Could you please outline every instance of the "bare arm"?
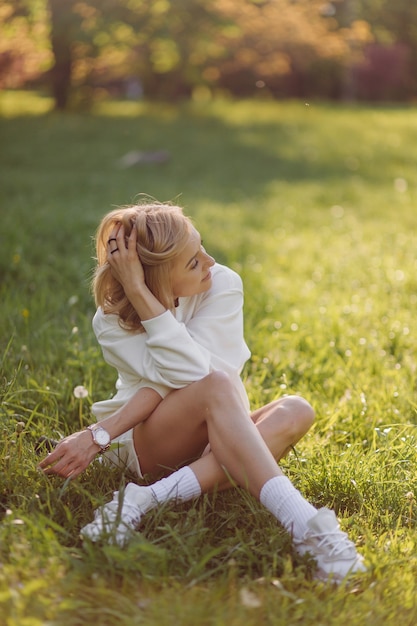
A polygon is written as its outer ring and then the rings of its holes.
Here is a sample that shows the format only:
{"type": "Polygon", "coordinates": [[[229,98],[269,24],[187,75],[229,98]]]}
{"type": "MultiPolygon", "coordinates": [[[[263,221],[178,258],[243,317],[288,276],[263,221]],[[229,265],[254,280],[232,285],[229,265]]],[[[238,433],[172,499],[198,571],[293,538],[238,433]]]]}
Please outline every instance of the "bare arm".
{"type": "MultiPolygon", "coordinates": [[[[116,225],[109,237],[115,241],[116,251],[113,255],[109,245],[108,252],[108,261],[114,275],[122,284],[127,296],[137,311],[141,319],[149,319],[164,313],[165,309],[148,288],[145,282],[143,269],[136,251],[136,229],[133,228],[126,247],[124,227],[120,225],[116,225]]],[[[99,446],[94,443],[90,431],[79,431],[63,439],[49,455],[39,463],[39,468],[47,474],[56,474],[66,478],[74,478],[85,470],[100,450],[99,446]]],[[[107,430],[113,439],[148,418],[161,400],[161,396],[155,391],[149,388],[143,388],[136,393],[130,401],[110,417],[101,421],[100,425],[107,430]]]]}
{"type": "MultiPolygon", "coordinates": [[[[95,444],[89,431],[85,430],[74,433],[63,439],[50,454],[39,463],[39,468],[47,474],[56,474],[64,478],[75,478],[85,470],[100,450],[99,446],[95,444]]],[[[112,440],[116,437],[144,421],[151,415],[162,399],[157,392],[149,388],[142,388],[120,409],[111,416],[101,421],[100,425],[108,431],[112,440]]]]}

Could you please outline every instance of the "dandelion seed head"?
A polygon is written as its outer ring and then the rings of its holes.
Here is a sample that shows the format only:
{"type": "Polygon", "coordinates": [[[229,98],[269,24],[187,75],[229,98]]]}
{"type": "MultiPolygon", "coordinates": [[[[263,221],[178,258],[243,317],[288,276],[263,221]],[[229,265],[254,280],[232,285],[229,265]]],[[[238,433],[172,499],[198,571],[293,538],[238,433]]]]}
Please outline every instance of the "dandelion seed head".
{"type": "Polygon", "coordinates": [[[262,606],[262,603],[259,597],[247,588],[242,588],[240,591],[240,601],[242,605],[248,608],[258,608],[262,606]]]}
{"type": "Polygon", "coordinates": [[[73,393],[75,397],[75,398],[79,399],[86,398],[88,395],[88,391],[83,385],[79,385],[74,388],[73,393]]]}

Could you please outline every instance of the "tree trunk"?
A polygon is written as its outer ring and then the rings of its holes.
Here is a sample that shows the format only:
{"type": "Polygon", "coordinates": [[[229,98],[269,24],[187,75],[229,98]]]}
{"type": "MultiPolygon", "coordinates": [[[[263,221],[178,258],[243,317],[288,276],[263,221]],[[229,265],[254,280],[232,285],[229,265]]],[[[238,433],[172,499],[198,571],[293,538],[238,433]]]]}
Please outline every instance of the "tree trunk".
{"type": "Polygon", "coordinates": [[[73,23],[74,17],[72,11],[74,0],[48,0],[51,23],[51,33],[50,37],[52,49],[54,57],[54,65],[51,72],[51,85],[56,109],[63,110],[67,109],[69,95],[71,86],[72,70],[72,45],[73,23]]]}

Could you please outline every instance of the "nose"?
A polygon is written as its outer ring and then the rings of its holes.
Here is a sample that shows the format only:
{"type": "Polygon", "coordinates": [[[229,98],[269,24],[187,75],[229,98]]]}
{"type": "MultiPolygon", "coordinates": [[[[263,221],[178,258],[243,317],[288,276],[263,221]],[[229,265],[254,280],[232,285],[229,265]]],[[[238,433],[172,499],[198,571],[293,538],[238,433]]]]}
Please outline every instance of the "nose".
{"type": "Polygon", "coordinates": [[[204,264],[208,267],[212,267],[215,263],[215,259],[208,254],[204,250],[204,264]]]}

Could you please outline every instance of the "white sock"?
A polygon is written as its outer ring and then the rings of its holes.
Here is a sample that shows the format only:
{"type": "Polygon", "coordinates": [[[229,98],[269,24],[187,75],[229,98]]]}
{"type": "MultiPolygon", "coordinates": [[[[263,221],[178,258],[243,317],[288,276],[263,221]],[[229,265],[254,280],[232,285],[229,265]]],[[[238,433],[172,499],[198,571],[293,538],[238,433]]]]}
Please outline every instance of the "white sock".
{"type": "Polygon", "coordinates": [[[260,501],[278,520],[284,527],[294,538],[301,539],[304,533],[307,529],[307,522],[317,513],[317,509],[304,499],[300,492],[295,488],[287,477],[282,475],[273,478],[267,481],[262,488],[260,494],[260,501]]]}
{"type": "Polygon", "coordinates": [[[173,500],[180,502],[188,501],[201,495],[201,487],[194,473],[189,466],[185,466],[167,477],[160,480],[148,487],[151,491],[158,504],[173,500]]]}

